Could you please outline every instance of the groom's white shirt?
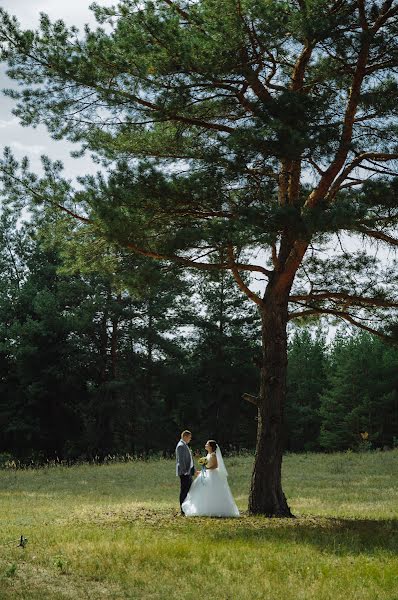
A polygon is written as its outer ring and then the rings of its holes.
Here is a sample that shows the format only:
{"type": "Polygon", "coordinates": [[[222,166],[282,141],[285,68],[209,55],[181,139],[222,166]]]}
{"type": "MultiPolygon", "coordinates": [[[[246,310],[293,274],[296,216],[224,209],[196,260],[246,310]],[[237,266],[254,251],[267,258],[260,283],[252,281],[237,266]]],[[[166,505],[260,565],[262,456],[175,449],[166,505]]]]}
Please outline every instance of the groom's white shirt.
{"type": "MultiPolygon", "coordinates": [[[[190,454],[190,470],[193,468],[194,464],[192,454],[192,452],[188,445],[189,444],[186,444],[184,440],[181,438],[177,445],[177,447],[181,444],[185,445],[188,450],[190,454]]],[[[176,463],[176,476],[178,476],[178,460],[176,463]]]]}
{"type": "Polygon", "coordinates": [[[193,460],[192,452],[189,446],[183,441],[183,442],[187,447],[190,453],[191,460],[190,463],[190,469],[192,469],[194,465],[193,460]]]}

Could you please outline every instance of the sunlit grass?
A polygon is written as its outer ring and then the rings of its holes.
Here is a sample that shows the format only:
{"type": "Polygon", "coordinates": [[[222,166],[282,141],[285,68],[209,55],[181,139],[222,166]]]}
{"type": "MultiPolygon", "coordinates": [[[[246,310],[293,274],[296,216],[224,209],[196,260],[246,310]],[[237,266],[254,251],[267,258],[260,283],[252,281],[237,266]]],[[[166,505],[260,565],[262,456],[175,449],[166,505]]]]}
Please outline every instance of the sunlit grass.
{"type": "Polygon", "coordinates": [[[398,600],[398,450],[382,453],[311,454],[287,455],[284,461],[284,488],[296,520],[283,520],[249,516],[246,512],[252,457],[238,457],[227,460],[232,491],[242,512],[241,519],[185,519],[178,516],[178,481],[175,477],[173,461],[130,462],[100,466],[86,465],[0,472],[0,600],[22,598],[28,600],[51,599],[173,599],[210,597],[219,600],[398,600]],[[21,533],[29,539],[26,548],[16,547],[21,533]]]}

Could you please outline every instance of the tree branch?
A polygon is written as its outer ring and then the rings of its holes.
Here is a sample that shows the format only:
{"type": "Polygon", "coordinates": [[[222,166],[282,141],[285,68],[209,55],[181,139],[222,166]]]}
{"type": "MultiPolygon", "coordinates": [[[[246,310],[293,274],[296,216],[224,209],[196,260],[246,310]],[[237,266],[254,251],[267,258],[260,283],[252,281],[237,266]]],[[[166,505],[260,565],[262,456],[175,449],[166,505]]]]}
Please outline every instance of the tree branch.
{"type": "Polygon", "coordinates": [[[78,214],[59,203],[53,201],[49,198],[39,193],[35,190],[29,186],[24,183],[21,179],[17,177],[6,169],[3,169],[7,176],[20,184],[24,189],[35,197],[43,202],[48,202],[57,208],[71,216],[76,219],[84,223],[89,224],[94,222],[90,219],[78,214]]]}
{"type": "Polygon", "coordinates": [[[398,7],[391,8],[394,0],[385,0],[381,8],[380,14],[378,18],[371,29],[372,33],[376,33],[384,24],[389,18],[398,14],[398,7]]]}
{"type": "Polygon", "coordinates": [[[180,7],[174,2],[171,0],[162,0],[171,8],[172,8],[182,17],[188,22],[190,23],[191,21],[190,15],[180,7]]]}
{"type": "Polygon", "coordinates": [[[377,336],[386,341],[391,341],[391,337],[377,330],[371,328],[366,325],[357,321],[348,313],[344,311],[338,311],[330,309],[323,309],[311,308],[308,310],[294,313],[290,313],[288,320],[292,320],[298,318],[314,315],[322,315],[322,314],[335,316],[350,323],[355,326],[364,330],[372,334],[377,336]]]}
{"type": "Polygon", "coordinates": [[[305,204],[310,207],[315,206],[326,194],[333,181],[343,166],[347,157],[350,147],[357,107],[359,102],[362,82],[365,75],[365,70],[369,55],[370,44],[370,40],[369,36],[363,36],[360,50],[358,54],[355,71],[353,75],[349,96],[345,111],[342,134],[340,140],[339,146],[333,161],[321,178],[317,187],[310,193],[305,204]]]}
{"type": "Polygon", "coordinates": [[[289,289],[292,284],[296,272],[300,265],[308,247],[309,241],[297,239],[294,243],[285,262],[282,270],[274,287],[274,291],[280,292],[289,289]]]}
{"type": "Polygon", "coordinates": [[[360,21],[361,26],[364,31],[368,31],[369,26],[366,17],[364,2],[364,0],[358,0],[358,6],[360,21]]]}
{"type": "Polygon", "coordinates": [[[374,230],[369,229],[363,226],[357,226],[356,229],[357,230],[366,235],[373,238],[381,240],[389,244],[394,246],[398,246],[398,239],[392,237],[380,231],[374,230]]]}
{"type": "Polygon", "coordinates": [[[261,307],[264,305],[263,300],[252,291],[244,282],[241,277],[239,273],[239,268],[238,263],[235,262],[233,248],[232,244],[229,244],[227,248],[227,252],[229,259],[229,268],[230,268],[239,288],[254,302],[261,307]]]}
{"type": "Polygon", "coordinates": [[[356,296],[340,292],[327,291],[325,292],[294,295],[289,297],[289,302],[299,302],[309,300],[315,301],[328,299],[335,300],[342,300],[347,301],[348,304],[360,306],[363,305],[374,306],[389,307],[394,308],[398,307],[398,302],[391,302],[383,298],[372,297],[374,298],[366,297],[356,296]]]}
{"type": "MultiPolygon", "coordinates": [[[[205,263],[197,262],[193,260],[176,255],[163,254],[141,248],[135,244],[129,242],[125,244],[125,246],[138,254],[160,260],[164,260],[181,264],[187,267],[195,268],[201,270],[215,270],[217,269],[232,270],[229,262],[223,263],[205,263]]],[[[270,276],[271,272],[260,266],[239,263],[235,263],[235,267],[238,272],[241,271],[259,272],[267,276],[270,276]]]]}
{"type": "Polygon", "coordinates": [[[392,153],[364,152],[351,161],[345,168],[335,182],[327,195],[327,200],[332,200],[336,195],[339,190],[341,185],[345,180],[350,173],[364,161],[373,159],[374,160],[384,162],[398,159],[398,154],[392,153]]]}
{"type": "Polygon", "coordinates": [[[243,399],[253,404],[257,407],[259,406],[259,398],[256,396],[246,393],[245,392],[242,396],[243,399]]]}

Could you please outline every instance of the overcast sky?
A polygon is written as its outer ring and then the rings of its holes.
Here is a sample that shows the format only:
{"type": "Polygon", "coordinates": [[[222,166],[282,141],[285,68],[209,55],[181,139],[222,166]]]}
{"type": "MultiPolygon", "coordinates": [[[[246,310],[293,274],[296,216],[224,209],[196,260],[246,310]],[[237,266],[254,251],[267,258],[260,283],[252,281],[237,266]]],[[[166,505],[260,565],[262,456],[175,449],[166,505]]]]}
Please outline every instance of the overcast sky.
{"type": "MultiPolygon", "coordinates": [[[[77,147],[65,141],[53,141],[44,127],[33,128],[20,126],[17,119],[11,112],[15,102],[1,94],[0,107],[0,131],[1,147],[10,146],[16,157],[28,156],[32,164],[32,170],[39,171],[40,161],[40,155],[47,154],[53,159],[59,159],[64,162],[67,176],[71,178],[98,170],[98,165],[94,165],[89,158],[72,159],[69,152],[77,147]]],[[[95,27],[95,21],[89,7],[93,0],[70,0],[66,2],[61,0],[0,0],[0,6],[17,17],[23,27],[33,29],[37,28],[40,11],[48,14],[52,20],[61,18],[69,25],[73,24],[81,28],[86,22],[95,27]]],[[[0,66],[0,90],[16,85],[5,74],[5,66],[0,66]]],[[[101,0],[97,3],[104,5],[110,5],[117,4],[116,0],[101,0]]]]}

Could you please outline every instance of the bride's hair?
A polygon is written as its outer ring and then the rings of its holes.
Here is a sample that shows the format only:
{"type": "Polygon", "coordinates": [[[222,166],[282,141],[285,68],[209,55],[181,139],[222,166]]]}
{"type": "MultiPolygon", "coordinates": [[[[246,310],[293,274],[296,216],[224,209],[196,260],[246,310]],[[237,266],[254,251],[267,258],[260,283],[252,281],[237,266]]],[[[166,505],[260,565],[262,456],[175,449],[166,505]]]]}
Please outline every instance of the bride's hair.
{"type": "Polygon", "coordinates": [[[215,440],[208,440],[208,443],[211,447],[213,452],[215,452],[217,447],[217,444],[215,440]]]}

